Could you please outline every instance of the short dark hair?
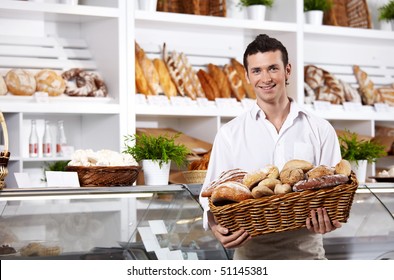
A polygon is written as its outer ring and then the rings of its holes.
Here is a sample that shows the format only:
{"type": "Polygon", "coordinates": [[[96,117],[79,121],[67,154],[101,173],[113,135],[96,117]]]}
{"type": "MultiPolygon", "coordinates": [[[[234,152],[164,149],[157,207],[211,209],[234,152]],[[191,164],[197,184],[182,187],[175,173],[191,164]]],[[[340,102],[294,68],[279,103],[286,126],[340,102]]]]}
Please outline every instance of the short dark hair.
{"type": "Polygon", "coordinates": [[[246,72],[248,68],[247,56],[253,55],[259,52],[263,53],[266,52],[273,51],[273,52],[278,50],[281,51],[282,55],[282,60],[285,67],[288,63],[288,53],[286,48],[280,41],[265,34],[260,34],[248,45],[244,53],[243,60],[243,62],[246,72]]]}

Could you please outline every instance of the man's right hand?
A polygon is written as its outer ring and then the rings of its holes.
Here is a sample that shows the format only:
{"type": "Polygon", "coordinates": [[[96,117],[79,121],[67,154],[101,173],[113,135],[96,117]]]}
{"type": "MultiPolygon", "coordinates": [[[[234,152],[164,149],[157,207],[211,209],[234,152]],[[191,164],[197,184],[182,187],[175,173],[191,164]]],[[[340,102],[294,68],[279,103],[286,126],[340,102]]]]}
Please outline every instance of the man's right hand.
{"type": "Polygon", "coordinates": [[[233,233],[229,234],[229,230],[226,228],[220,225],[216,222],[216,220],[211,212],[208,212],[208,222],[211,229],[213,233],[218,240],[220,242],[221,242],[224,247],[228,249],[239,247],[243,245],[248,241],[252,238],[251,237],[248,232],[243,229],[241,229],[233,233]]]}

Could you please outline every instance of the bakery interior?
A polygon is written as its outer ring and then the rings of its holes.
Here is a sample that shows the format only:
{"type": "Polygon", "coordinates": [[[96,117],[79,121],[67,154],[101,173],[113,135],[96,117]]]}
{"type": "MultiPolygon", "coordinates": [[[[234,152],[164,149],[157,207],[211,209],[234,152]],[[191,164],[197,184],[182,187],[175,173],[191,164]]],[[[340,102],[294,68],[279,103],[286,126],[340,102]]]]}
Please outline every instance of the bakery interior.
{"type": "MultiPolygon", "coordinates": [[[[355,133],[360,140],[377,142],[384,146],[385,155],[367,164],[365,178],[359,182],[353,198],[348,219],[341,229],[324,235],[324,242],[327,258],[337,260],[394,259],[394,55],[394,22],[389,28],[379,20],[379,7],[393,1],[383,0],[333,1],[337,5],[325,13],[321,24],[306,23],[304,16],[304,1],[274,0],[273,6],[266,9],[264,20],[250,19],[245,8],[240,7],[238,0],[183,1],[179,0],[158,0],[152,4],[146,0],[1,0],[0,5],[0,27],[0,51],[0,151],[0,244],[2,260],[27,259],[85,259],[154,260],[160,259],[207,260],[231,259],[233,252],[222,247],[211,233],[202,228],[203,211],[198,200],[213,141],[219,128],[237,116],[254,103],[254,91],[243,76],[242,56],[245,48],[258,34],[265,33],[282,41],[287,47],[293,71],[288,88],[289,96],[309,111],[328,120],[340,136],[347,131],[355,133]],[[144,184],[144,170],[138,169],[130,185],[107,184],[99,186],[60,187],[49,184],[45,171],[64,171],[65,165],[78,156],[80,166],[83,157],[94,155],[95,160],[89,166],[98,162],[122,161],[126,135],[178,135],[176,141],[190,149],[187,165],[181,168],[173,164],[166,184],[153,186],[144,184]],[[179,79],[187,82],[187,86],[180,87],[179,79]],[[33,153],[28,145],[38,145],[33,153]],[[200,175],[189,179],[186,174],[200,175]],[[33,122],[36,136],[32,137],[33,122]],[[60,142],[61,152],[56,149],[60,142]]],[[[62,179],[50,178],[56,184],[62,179]]]]}

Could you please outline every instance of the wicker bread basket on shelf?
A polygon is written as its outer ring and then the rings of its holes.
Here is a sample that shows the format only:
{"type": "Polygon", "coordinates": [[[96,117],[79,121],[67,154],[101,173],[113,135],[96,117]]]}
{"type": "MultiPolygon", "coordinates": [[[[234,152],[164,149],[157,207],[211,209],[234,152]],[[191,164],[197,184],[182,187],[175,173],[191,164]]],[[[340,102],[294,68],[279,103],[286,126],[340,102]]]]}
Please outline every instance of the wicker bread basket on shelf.
{"type": "Polygon", "coordinates": [[[5,178],[8,174],[8,170],[7,167],[10,156],[8,139],[8,132],[4,116],[2,112],[0,112],[0,122],[2,129],[4,141],[4,148],[0,153],[0,190],[4,189],[5,183],[5,178]]]}
{"type": "Polygon", "coordinates": [[[346,1],[338,0],[333,0],[332,3],[333,3],[332,8],[328,11],[324,13],[324,17],[323,22],[326,25],[330,25],[348,27],[361,28],[365,28],[369,29],[372,28],[370,15],[368,7],[366,0],[344,0],[346,1]]]}
{"type": "Polygon", "coordinates": [[[122,186],[131,186],[136,180],[141,168],[140,166],[92,166],[88,167],[80,166],[68,166],[64,169],[67,171],[73,171],[78,173],[78,176],[81,187],[99,187],[122,186]]]}
{"type": "Polygon", "coordinates": [[[354,172],[352,172],[349,183],[340,185],[330,188],[324,188],[316,190],[309,190],[284,194],[268,196],[256,199],[250,199],[235,203],[222,206],[215,206],[209,198],[210,210],[221,225],[234,232],[242,228],[249,232],[250,236],[257,236],[270,233],[281,232],[298,229],[306,226],[306,219],[310,214],[310,209],[325,207],[331,220],[337,220],[343,223],[347,221],[355,192],[358,186],[358,182],[354,172]]]}
{"type": "Polygon", "coordinates": [[[226,17],[226,0],[158,0],[157,11],[189,14],[202,15],[213,16],[226,17]]]}
{"type": "Polygon", "coordinates": [[[207,170],[193,170],[189,171],[183,171],[182,173],[184,177],[187,184],[203,184],[206,176],[207,170]]]}

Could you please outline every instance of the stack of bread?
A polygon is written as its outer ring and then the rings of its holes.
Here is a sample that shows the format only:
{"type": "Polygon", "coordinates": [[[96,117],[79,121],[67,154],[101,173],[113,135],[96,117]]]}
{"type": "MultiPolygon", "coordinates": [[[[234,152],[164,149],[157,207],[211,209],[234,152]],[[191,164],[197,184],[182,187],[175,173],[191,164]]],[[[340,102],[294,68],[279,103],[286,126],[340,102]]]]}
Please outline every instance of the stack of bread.
{"type": "Polygon", "coordinates": [[[356,102],[361,103],[361,98],[359,92],[349,84],[341,80],[336,78],[333,74],[325,70],[314,65],[308,65],[304,67],[304,86],[305,90],[306,100],[310,103],[315,100],[323,101],[327,101],[333,104],[343,104],[343,102],[356,102]]]}
{"type": "Polygon", "coordinates": [[[234,169],[225,171],[215,180],[210,183],[200,194],[204,197],[210,197],[213,204],[216,206],[239,202],[248,199],[254,199],[266,196],[286,194],[292,192],[296,192],[326,188],[348,183],[350,181],[351,167],[350,163],[346,160],[342,160],[337,163],[335,167],[329,167],[324,165],[314,166],[307,161],[295,159],[287,162],[281,171],[274,165],[268,165],[263,168],[251,172],[247,172],[241,169],[234,169]]]}
{"type": "Polygon", "coordinates": [[[233,58],[226,64],[223,67],[210,63],[205,67],[195,70],[184,53],[173,51],[169,52],[164,42],[162,57],[158,58],[150,59],[138,43],[135,43],[135,68],[136,92],[146,95],[155,95],[164,94],[169,98],[173,96],[184,96],[189,97],[193,100],[199,97],[207,98],[209,100],[214,100],[217,98],[235,98],[239,101],[246,97],[254,99],[256,98],[253,88],[247,80],[245,76],[245,71],[243,65],[233,58]]]}
{"type": "Polygon", "coordinates": [[[96,74],[92,72],[88,72],[78,68],[73,68],[61,74],[54,70],[50,69],[43,69],[36,72],[24,69],[10,69],[6,74],[4,79],[0,75],[0,95],[6,95],[8,92],[13,95],[22,96],[31,96],[36,92],[45,92],[52,97],[61,95],[64,93],[70,96],[107,96],[107,89],[103,80],[96,74]]]}

